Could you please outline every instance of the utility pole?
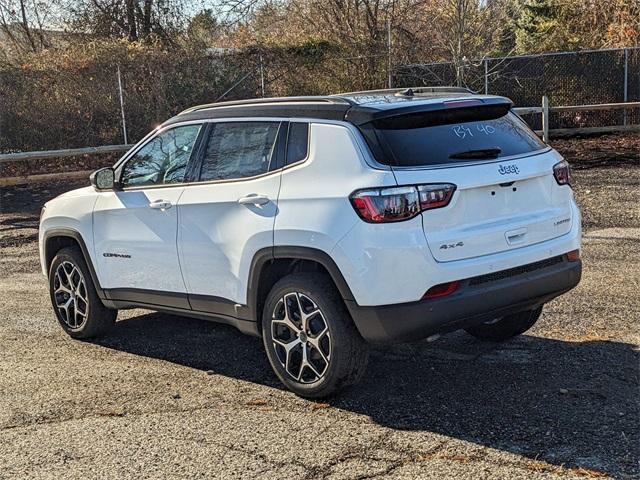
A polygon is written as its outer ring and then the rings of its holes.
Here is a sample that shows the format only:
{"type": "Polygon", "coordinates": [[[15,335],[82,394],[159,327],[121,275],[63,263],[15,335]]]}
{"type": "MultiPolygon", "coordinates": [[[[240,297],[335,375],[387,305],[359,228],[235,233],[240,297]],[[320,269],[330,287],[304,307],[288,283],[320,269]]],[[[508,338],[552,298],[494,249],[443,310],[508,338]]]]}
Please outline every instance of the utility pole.
{"type": "Polygon", "coordinates": [[[392,83],[392,56],[391,58],[392,52],[392,48],[391,25],[391,20],[390,16],[387,20],[387,26],[388,40],[387,44],[388,48],[388,87],[389,89],[393,88],[392,83]]]}
{"type": "MultiPolygon", "coordinates": [[[[623,100],[625,103],[628,102],[628,78],[629,50],[625,48],[624,53],[624,72],[623,95],[623,100]]],[[[624,115],[623,119],[623,123],[625,126],[628,124],[627,111],[628,110],[624,109],[623,114],[624,115]]]]}
{"type": "Polygon", "coordinates": [[[117,68],[117,74],[119,93],[119,97],[121,113],[122,125],[124,141],[124,145],[128,145],[128,139],[126,123],[125,112],[124,107],[123,92],[120,67],[118,63],[117,68]]]}
{"type": "Polygon", "coordinates": [[[265,81],[264,70],[262,53],[260,53],[259,58],[260,67],[261,87],[261,95],[263,99],[265,96],[265,81]]]}
{"type": "Polygon", "coordinates": [[[484,93],[488,95],[489,76],[488,61],[486,57],[484,60],[484,82],[485,80],[484,89],[484,93]]]}

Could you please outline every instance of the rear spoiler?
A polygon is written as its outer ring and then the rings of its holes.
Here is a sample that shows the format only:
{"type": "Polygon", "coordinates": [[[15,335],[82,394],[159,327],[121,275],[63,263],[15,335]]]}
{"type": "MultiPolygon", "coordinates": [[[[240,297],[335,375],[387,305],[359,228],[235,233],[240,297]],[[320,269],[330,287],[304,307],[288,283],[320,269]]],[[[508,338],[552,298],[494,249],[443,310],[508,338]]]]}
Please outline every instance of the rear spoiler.
{"type": "Polygon", "coordinates": [[[506,97],[466,97],[466,98],[450,99],[439,102],[399,102],[395,104],[391,103],[382,108],[369,107],[365,104],[351,107],[345,114],[345,120],[359,126],[372,122],[375,128],[386,129],[396,129],[419,128],[438,125],[495,119],[506,115],[514,104],[506,97]]]}

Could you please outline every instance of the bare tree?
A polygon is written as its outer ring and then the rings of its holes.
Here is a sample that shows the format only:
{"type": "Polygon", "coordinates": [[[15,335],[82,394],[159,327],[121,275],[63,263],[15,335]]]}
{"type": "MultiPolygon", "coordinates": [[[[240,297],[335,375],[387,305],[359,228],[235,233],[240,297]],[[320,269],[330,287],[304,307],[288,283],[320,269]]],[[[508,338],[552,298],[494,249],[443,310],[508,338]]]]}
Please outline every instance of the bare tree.
{"type": "Polygon", "coordinates": [[[174,37],[183,31],[187,23],[188,17],[188,0],[77,0],[71,2],[67,10],[68,23],[71,29],[105,38],[126,38],[131,41],[143,40],[154,36],[169,43],[173,41],[174,37]]]}
{"type": "Polygon", "coordinates": [[[480,1],[476,0],[432,0],[424,5],[422,19],[421,31],[428,32],[429,40],[432,47],[430,58],[452,62],[455,71],[456,85],[461,86],[466,85],[465,73],[471,61],[483,58],[492,52],[500,42],[507,24],[506,15],[505,0],[480,1]]]}
{"type": "Polygon", "coordinates": [[[0,0],[0,31],[10,44],[17,55],[29,52],[37,52],[50,46],[45,29],[46,22],[51,12],[52,5],[34,0],[0,0]]]}

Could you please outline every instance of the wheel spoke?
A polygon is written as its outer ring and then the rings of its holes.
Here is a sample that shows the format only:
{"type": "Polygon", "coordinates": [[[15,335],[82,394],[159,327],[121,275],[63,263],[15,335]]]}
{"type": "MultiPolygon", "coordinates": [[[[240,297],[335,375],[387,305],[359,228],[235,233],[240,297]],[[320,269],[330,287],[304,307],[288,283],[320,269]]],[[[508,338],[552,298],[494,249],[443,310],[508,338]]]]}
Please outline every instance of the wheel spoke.
{"type": "Polygon", "coordinates": [[[65,293],[70,294],[71,292],[71,290],[65,286],[60,282],[57,282],[60,284],[54,292],[55,293],[65,293]]]}
{"type": "Polygon", "coordinates": [[[72,274],[74,270],[74,268],[71,264],[67,263],[65,263],[63,267],[63,272],[64,272],[67,284],[70,288],[73,288],[72,278],[72,274]],[[71,273],[67,270],[66,265],[70,265],[71,267],[71,273]]]}
{"type": "Polygon", "coordinates": [[[78,302],[79,297],[77,297],[75,301],[75,306],[76,312],[80,314],[83,318],[87,316],[87,309],[88,305],[86,301],[83,300],[85,299],[80,298],[80,302],[78,302]],[[83,304],[81,307],[81,303],[83,304]]]}
{"type": "Polygon", "coordinates": [[[313,346],[314,350],[318,352],[322,358],[325,363],[327,364],[329,363],[330,353],[326,356],[322,349],[320,343],[321,337],[318,338],[311,338],[309,339],[309,343],[313,346]]]}
{"type": "Polygon", "coordinates": [[[303,373],[304,368],[308,368],[315,374],[318,379],[322,376],[316,369],[313,365],[312,363],[307,360],[303,362],[300,372],[300,378],[302,375],[302,371],[303,373]]]}
{"type": "Polygon", "coordinates": [[[301,342],[299,338],[297,338],[287,343],[275,338],[272,340],[277,344],[283,347],[287,353],[288,354],[292,349],[301,344],[301,342]]]}
{"type": "Polygon", "coordinates": [[[86,287],[85,283],[83,279],[81,279],[77,288],[76,289],[75,294],[76,292],[76,297],[78,298],[87,305],[88,305],[88,301],[87,296],[86,287]]]}
{"type": "Polygon", "coordinates": [[[86,313],[83,313],[79,311],[77,301],[74,305],[74,319],[76,326],[80,325],[84,321],[86,317],[86,313]],[[78,317],[80,317],[80,321],[79,322],[78,317]]]}
{"type": "Polygon", "coordinates": [[[273,319],[272,322],[274,324],[281,324],[285,326],[291,330],[294,334],[300,333],[300,329],[289,319],[285,317],[285,319],[277,320],[279,319],[273,319]]]}
{"type": "Polygon", "coordinates": [[[78,287],[80,286],[82,279],[82,278],[77,268],[74,267],[71,271],[69,275],[69,282],[72,289],[76,292],[78,287]],[[76,281],[76,277],[77,275],[77,279],[76,281]]]}
{"type": "Polygon", "coordinates": [[[59,309],[61,309],[65,314],[66,322],[68,325],[70,321],[69,308],[73,302],[73,300],[70,296],[66,301],[66,302],[60,305],[59,304],[59,309]]]}
{"type": "Polygon", "coordinates": [[[298,294],[297,292],[291,294],[285,295],[283,299],[285,308],[285,319],[288,319],[291,324],[295,325],[295,330],[298,331],[302,328],[297,325],[296,320],[296,312],[300,318],[299,320],[302,321],[302,310],[298,294]]]}
{"type": "Polygon", "coordinates": [[[303,375],[305,368],[309,369],[315,374],[317,379],[321,379],[321,374],[317,370],[313,364],[309,360],[309,348],[305,345],[303,348],[303,357],[300,369],[298,376],[298,381],[303,380],[303,375]]]}
{"type": "Polygon", "coordinates": [[[321,314],[318,308],[314,305],[315,309],[308,313],[304,313],[302,310],[302,328],[305,332],[309,332],[309,319],[313,317],[318,314],[321,314]]]}

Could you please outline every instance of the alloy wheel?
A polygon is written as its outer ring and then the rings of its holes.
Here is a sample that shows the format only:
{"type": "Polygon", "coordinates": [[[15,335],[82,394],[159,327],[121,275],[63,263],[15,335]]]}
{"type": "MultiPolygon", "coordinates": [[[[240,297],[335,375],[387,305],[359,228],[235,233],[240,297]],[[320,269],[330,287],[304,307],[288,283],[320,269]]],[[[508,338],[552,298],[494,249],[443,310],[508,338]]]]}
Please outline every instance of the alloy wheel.
{"type": "Polygon", "coordinates": [[[85,323],[87,319],[88,309],[88,298],[85,280],[82,273],[78,267],[69,261],[63,261],[56,269],[54,276],[53,294],[55,305],[61,319],[65,325],[74,330],[81,328],[85,323]]]}
{"type": "Polygon", "coordinates": [[[271,326],[271,335],[276,355],[281,365],[290,377],[296,381],[307,384],[316,382],[323,378],[327,371],[331,360],[331,340],[327,323],[324,314],[320,309],[308,296],[298,292],[294,292],[284,295],[277,303],[273,312],[271,326]]]}

